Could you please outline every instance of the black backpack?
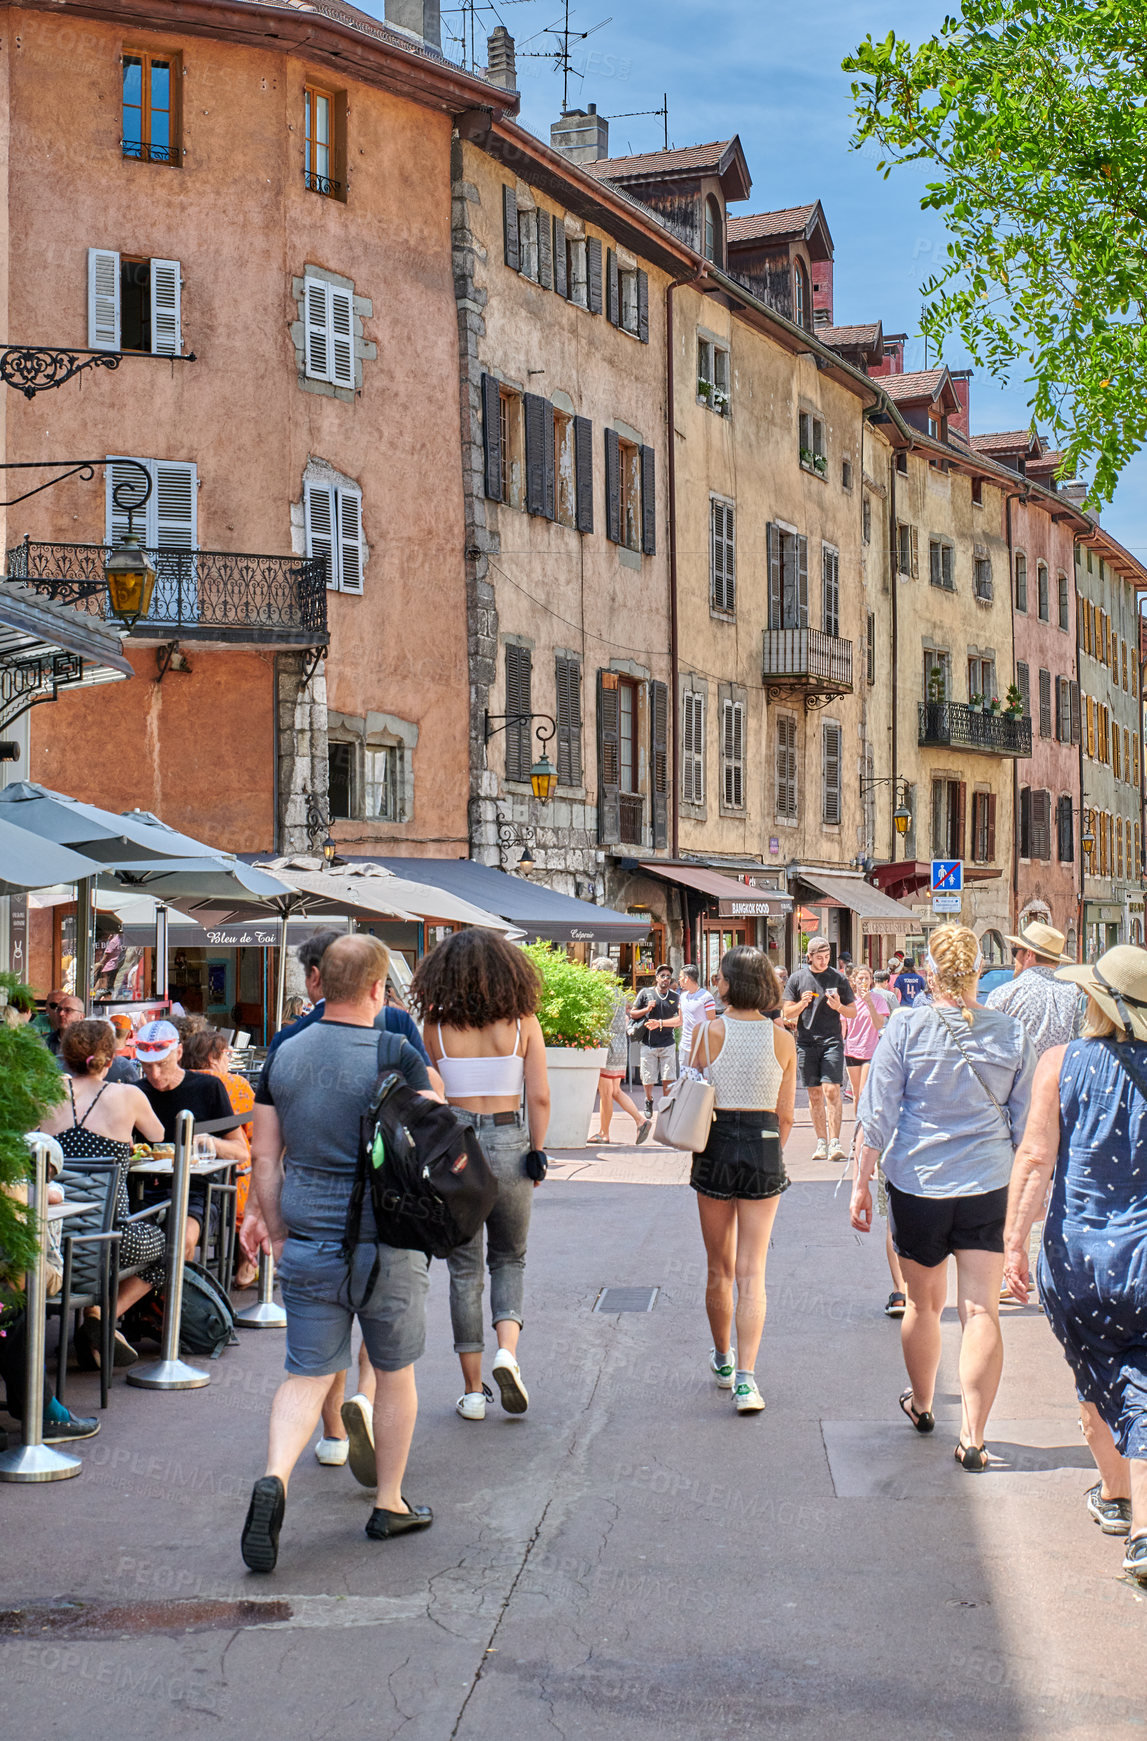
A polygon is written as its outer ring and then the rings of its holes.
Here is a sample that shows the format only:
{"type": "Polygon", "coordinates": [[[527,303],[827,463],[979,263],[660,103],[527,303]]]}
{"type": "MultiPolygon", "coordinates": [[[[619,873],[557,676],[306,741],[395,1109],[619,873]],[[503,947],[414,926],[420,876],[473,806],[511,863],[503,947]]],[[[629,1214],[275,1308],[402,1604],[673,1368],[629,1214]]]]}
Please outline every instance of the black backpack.
{"type": "Polygon", "coordinates": [[[344,1229],[343,1252],[349,1267],[360,1236],[363,1206],[369,1191],[378,1242],[397,1248],[419,1250],[431,1257],[444,1257],[474,1236],[484,1224],[497,1197],[498,1184],[472,1127],[460,1121],[451,1107],[418,1093],[399,1071],[383,1069],[361,1119],[358,1161],[344,1229]]]}
{"type": "MultiPolygon", "coordinates": [[[[189,1261],[184,1268],[179,1353],[216,1359],[226,1346],[237,1341],[235,1314],[228,1296],[215,1277],[197,1264],[189,1261]]],[[[158,1287],[124,1316],[122,1328],[129,1342],[148,1338],[161,1342],[166,1293],[164,1287],[158,1287]]]]}

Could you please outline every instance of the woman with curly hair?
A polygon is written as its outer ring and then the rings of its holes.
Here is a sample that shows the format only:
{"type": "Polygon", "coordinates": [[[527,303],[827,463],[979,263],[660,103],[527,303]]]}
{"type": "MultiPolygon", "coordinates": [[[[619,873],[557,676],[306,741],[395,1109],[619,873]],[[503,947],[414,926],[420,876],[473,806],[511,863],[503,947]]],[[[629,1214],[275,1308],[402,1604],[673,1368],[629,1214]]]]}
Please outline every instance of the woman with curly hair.
{"type": "Polygon", "coordinates": [[[880,1035],[862,1093],[858,1116],[864,1136],[849,1210],[853,1228],[870,1232],[874,1214],[869,1181],[881,1156],[888,1197],[889,1229],[903,1272],[908,1302],[901,1323],[902,1347],[910,1384],[899,1405],[919,1434],[934,1431],[933,1398],[941,1351],[941,1317],[947,1297],[949,1255],[956,1258],[958,1311],[962,1330],[959,1365],[963,1423],[954,1455],[968,1473],[986,1469],[985,1431],[1002,1372],[1003,1349],[998,1317],[1008,1191],[1014,1156],[1027,1116],[1036,1059],[1032,1044],[1018,1020],[976,1003],[982,955],[972,930],[947,924],[933,932],[926,964],[931,1003],[893,1011],[880,1035]]]}
{"type": "MultiPolygon", "coordinates": [[[[543,1147],[549,1122],[550,1099],[544,1041],[536,1013],[541,993],[541,980],[530,959],[496,932],[470,927],[443,940],[418,966],[411,983],[411,998],[422,1016],[424,1041],[443,1082],[447,1102],[474,1128],[499,1183],[498,1196],[485,1225],[486,1255],[490,1275],[491,1313],[499,1348],[491,1370],[506,1412],[525,1414],[529,1399],[516,1356],[523,1319],[524,1272],[533,1190],[541,1180],[526,1169],[529,1162],[537,1173],[544,1165],[543,1147]]],[[[483,1230],[449,1256],[451,1315],[455,1349],[460,1359],[465,1390],[455,1406],[465,1420],[483,1420],[492,1394],[482,1378],[483,1331],[482,1300],[484,1277],[483,1230]]]]}

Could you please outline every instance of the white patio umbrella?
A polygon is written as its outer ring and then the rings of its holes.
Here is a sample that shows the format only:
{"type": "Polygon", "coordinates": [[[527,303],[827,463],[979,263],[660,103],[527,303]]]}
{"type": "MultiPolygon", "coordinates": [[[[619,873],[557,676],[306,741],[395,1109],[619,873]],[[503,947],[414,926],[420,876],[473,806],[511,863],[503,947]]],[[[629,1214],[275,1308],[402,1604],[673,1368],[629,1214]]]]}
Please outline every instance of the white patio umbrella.
{"type": "Polygon", "coordinates": [[[71,847],[108,866],[122,867],[148,860],[217,856],[218,849],[171,828],[147,812],[135,811],[118,814],[28,782],[12,782],[0,791],[0,817],[46,840],[71,847]]]}
{"type": "Polygon", "coordinates": [[[99,867],[93,860],[67,847],[54,843],[0,818],[0,896],[16,895],[58,883],[73,883],[94,873],[99,867]]]}

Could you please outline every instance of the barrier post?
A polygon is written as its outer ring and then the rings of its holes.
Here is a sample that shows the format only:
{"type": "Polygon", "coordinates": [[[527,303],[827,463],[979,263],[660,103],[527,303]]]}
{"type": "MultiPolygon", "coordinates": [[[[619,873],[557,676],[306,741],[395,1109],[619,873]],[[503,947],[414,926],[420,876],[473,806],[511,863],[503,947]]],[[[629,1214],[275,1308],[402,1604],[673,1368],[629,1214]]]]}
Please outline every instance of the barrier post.
{"type": "Polygon", "coordinates": [[[274,1281],[274,1259],[268,1252],[260,1251],[258,1270],[258,1301],[235,1314],[238,1326],[250,1328],[286,1328],[286,1314],[281,1305],[276,1304],[273,1297],[274,1281]]]}
{"type": "Polygon", "coordinates": [[[194,1130],[194,1116],[185,1110],[177,1118],[172,1179],[172,1196],[167,1225],[167,1250],[166,1297],[160,1360],[135,1365],[128,1370],[125,1381],[130,1385],[156,1390],[182,1390],[205,1387],[211,1382],[209,1373],[180,1359],[179,1350],[185,1258],[184,1254],[194,1130]]]}

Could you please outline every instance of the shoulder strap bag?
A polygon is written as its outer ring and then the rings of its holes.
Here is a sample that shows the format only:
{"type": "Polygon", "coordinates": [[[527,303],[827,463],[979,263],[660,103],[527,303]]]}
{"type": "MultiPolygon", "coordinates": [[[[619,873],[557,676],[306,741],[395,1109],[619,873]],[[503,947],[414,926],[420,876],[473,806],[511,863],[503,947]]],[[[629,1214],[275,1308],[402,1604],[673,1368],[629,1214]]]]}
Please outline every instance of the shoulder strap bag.
{"type": "Polygon", "coordinates": [[[961,1031],[963,1024],[961,1019],[955,1025],[947,1019],[947,1011],[933,1006],[933,1013],[938,1017],[957,1047],[972,1073],[992,1104],[1000,1118],[1009,1142],[1013,1142],[1010,1117],[985,1078],[981,1074],[967,1048],[965,1038],[961,1031]]]}
{"type": "MultiPolygon", "coordinates": [[[[683,1075],[676,1082],[668,1095],[661,1101],[658,1111],[654,1139],[661,1144],[698,1154],[707,1146],[715,1112],[716,1088],[706,1080],[683,1075]]],[[[709,1026],[706,1022],[705,1034],[706,1064],[704,1068],[709,1069],[709,1026]]]]}

